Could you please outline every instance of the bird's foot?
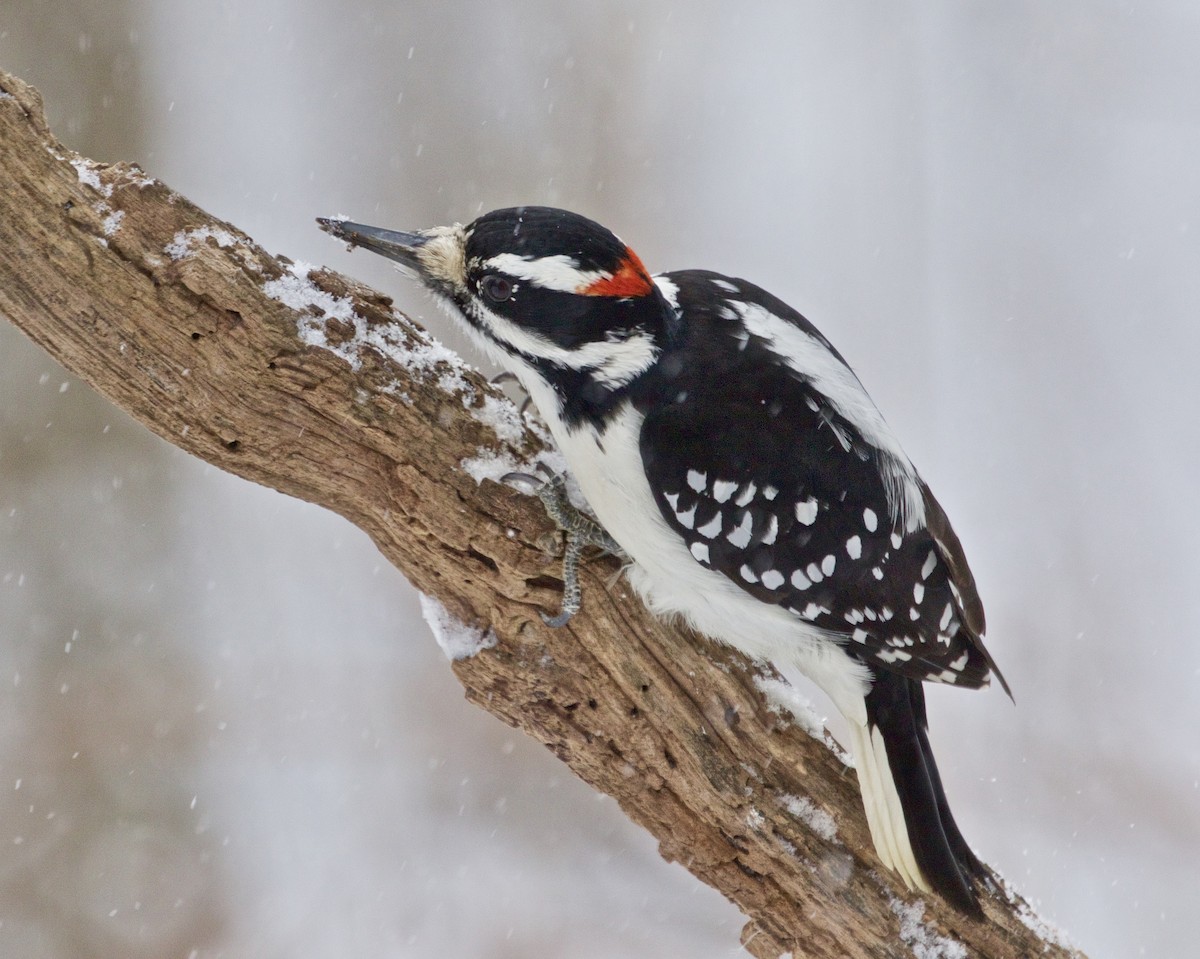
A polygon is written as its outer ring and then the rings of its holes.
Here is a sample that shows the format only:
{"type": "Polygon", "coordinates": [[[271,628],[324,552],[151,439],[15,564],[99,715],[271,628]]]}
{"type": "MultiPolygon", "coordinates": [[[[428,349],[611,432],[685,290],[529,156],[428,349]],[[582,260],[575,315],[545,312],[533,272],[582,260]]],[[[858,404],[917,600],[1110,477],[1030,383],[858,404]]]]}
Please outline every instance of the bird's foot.
{"type": "Polygon", "coordinates": [[[564,474],[554,474],[539,463],[537,469],[548,478],[542,479],[529,473],[511,472],[502,477],[503,482],[528,488],[542,501],[546,513],[565,534],[566,544],[563,559],[563,600],[560,612],[552,617],[540,611],[543,621],[554,629],[563,626],[581,609],[582,593],[578,575],[578,569],[583,550],[590,546],[595,546],[608,553],[624,559],[625,553],[599,523],[576,508],[570,501],[567,493],[564,474]]]}

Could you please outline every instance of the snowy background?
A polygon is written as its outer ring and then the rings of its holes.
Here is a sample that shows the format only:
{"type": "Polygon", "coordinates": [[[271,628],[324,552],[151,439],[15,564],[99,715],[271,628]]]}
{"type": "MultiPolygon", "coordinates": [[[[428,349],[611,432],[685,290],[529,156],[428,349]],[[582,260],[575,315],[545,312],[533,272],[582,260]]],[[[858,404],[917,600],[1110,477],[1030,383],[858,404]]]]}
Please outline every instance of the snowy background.
{"type": "MultiPolygon", "coordinates": [[[[990,645],[1018,696],[932,691],[933,740],[956,813],[970,841],[1097,959],[1194,956],[1200,839],[1200,593],[1196,585],[1200,459],[1200,7],[1193,2],[825,3],[730,4],[283,2],[279,0],[6,0],[0,15],[0,64],[42,89],[53,127],[68,145],[100,160],[131,160],[278,253],[347,271],[385,290],[440,331],[442,319],[379,258],[349,254],[314,228],[313,216],[338,213],[398,229],[446,223],[517,202],[560,204],[600,219],[633,245],[652,269],[707,267],[756,280],[810,316],[850,359],[953,518],[988,603],[990,645]]],[[[332,515],[219,473],[148,435],[6,326],[0,330],[0,849],[0,954],[27,957],[573,957],[736,956],[741,917],[715,893],[658,859],[652,842],[542,750],[465,703],[407,585],[358,531],[332,515]]]]}

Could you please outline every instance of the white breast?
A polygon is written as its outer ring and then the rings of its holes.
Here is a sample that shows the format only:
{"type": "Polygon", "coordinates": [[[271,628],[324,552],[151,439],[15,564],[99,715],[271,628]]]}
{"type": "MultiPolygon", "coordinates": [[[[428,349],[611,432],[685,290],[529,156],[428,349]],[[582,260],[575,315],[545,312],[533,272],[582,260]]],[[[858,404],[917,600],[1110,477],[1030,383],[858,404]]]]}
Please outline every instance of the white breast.
{"type": "Polygon", "coordinates": [[[601,437],[588,428],[570,431],[557,415],[557,397],[533,371],[515,371],[546,420],[580,488],[599,521],[633,559],[629,580],[653,613],[665,616],[680,615],[695,630],[713,639],[735,647],[754,658],[796,668],[818,684],[849,719],[865,723],[864,697],[869,687],[867,670],[844,653],[832,637],[778,606],[757,600],[722,574],[699,563],[661,515],[644,471],[638,443],[643,416],[626,403],[601,437]]]}

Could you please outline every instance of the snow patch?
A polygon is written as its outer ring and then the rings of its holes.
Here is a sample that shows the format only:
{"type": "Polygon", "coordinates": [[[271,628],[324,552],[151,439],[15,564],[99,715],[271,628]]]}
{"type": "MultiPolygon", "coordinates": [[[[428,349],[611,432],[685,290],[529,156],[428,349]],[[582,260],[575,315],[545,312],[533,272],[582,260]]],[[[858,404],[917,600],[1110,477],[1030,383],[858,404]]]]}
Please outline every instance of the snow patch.
{"type": "Polygon", "coordinates": [[[94,189],[106,198],[110,197],[113,191],[113,186],[104,186],[96,170],[96,164],[92,161],[82,157],[77,157],[69,161],[75,169],[80,183],[94,189]]]}
{"type": "MultiPolygon", "coordinates": [[[[321,289],[308,278],[314,266],[297,260],[280,278],[265,282],[263,287],[265,294],[300,313],[299,336],[306,344],[330,351],[342,358],[356,371],[362,368],[361,351],[367,346],[406,369],[417,379],[424,381],[437,374],[437,385],[448,392],[463,394],[463,403],[469,407],[475,399],[475,392],[464,376],[471,369],[456,353],[425,333],[400,326],[370,326],[365,318],[356,313],[351,298],[338,296],[321,289]],[[330,320],[353,329],[348,338],[341,333],[332,340],[327,333],[330,320]]],[[[498,423],[502,418],[497,411],[485,404],[481,418],[488,415],[498,423]]]]}
{"type": "Polygon", "coordinates": [[[768,709],[785,720],[789,718],[809,735],[826,745],[846,766],[853,768],[853,760],[849,753],[842,749],[825,728],[824,718],[819,715],[809,700],[784,679],[759,673],[754,678],[754,684],[767,701],[768,709]]]}
{"type": "Polygon", "coordinates": [[[124,211],[117,210],[113,212],[104,218],[102,225],[105,236],[110,237],[116,233],[125,215],[124,211]]]}
{"type": "Polygon", "coordinates": [[[1019,895],[1000,874],[996,873],[1009,904],[1015,906],[1017,918],[1046,945],[1047,949],[1052,945],[1065,949],[1074,954],[1078,954],[1079,948],[1062,929],[1039,915],[1028,902],[1019,895]]]}
{"type": "Polygon", "coordinates": [[[485,395],[480,406],[473,410],[476,419],[490,426],[500,440],[518,446],[523,445],[525,430],[525,423],[517,405],[506,397],[499,397],[492,395],[485,395]]]}
{"type": "Polygon", "coordinates": [[[829,842],[839,842],[837,835],[837,828],[834,820],[830,814],[817,806],[809,798],[786,795],[783,798],[784,805],[790,814],[804,822],[809,828],[819,836],[829,842]]]}
{"type": "Polygon", "coordinates": [[[168,254],[172,260],[177,261],[191,255],[198,248],[208,239],[214,239],[219,247],[224,248],[237,245],[240,241],[238,237],[224,229],[205,226],[196,229],[176,232],[171,243],[164,248],[164,252],[168,254]]]}
{"type": "Polygon", "coordinates": [[[136,166],[132,166],[124,172],[123,178],[123,183],[131,185],[141,189],[155,185],[158,181],[153,177],[147,174],[136,166]]]}
{"type": "MultiPolygon", "coordinates": [[[[99,175],[100,165],[87,158],[76,156],[68,161],[76,171],[80,184],[88,187],[99,193],[104,198],[92,204],[92,209],[101,219],[102,235],[95,238],[101,246],[108,247],[108,238],[116,234],[120,227],[125,215],[124,211],[118,210],[114,211],[108,201],[113,196],[114,184],[104,184],[99,175]]],[[[130,179],[129,175],[120,175],[123,180],[130,179]]],[[[66,159],[60,155],[54,153],[57,159],[66,159]]],[[[111,177],[114,168],[108,168],[111,177]]]]}
{"type": "Polygon", "coordinates": [[[754,685],[766,699],[770,711],[786,719],[788,716],[812,737],[825,740],[825,729],[823,719],[816,712],[810,701],[802,695],[786,680],[757,674],[754,678],[754,685]]]}
{"type": "Polygon", "coordinates": [[[525,460],[507,451],[497,451],[481,448],[474,456],[463,459],[459,467],[480,485],[485,479],[499,483],[506,474],[513,472],[527,472],[530,466],[525,460]]]}
{"type": "Polygon", "coordinates": [[[498,640],[491,628],[485,631],[464,624],[455,617],[435,598],[424,594],[418,594],[423,616],[430,627],[438,644],[447,657],[453,661],[469,658],[483,650],[496,646],[498,640]]]}
{"type": "Polygon", "coordinates": [[[901,921],[900,938],[911,950],[916,959],[967,959],[968,955],[966,947],[959,941],[938,935],[934,929],[924,922],[925,904],[923,900],[919,900],[909,905],[896,898],[889,898],[889,905],[894,913],[901,921]]]}
{"type": "MultiPolygon", "coordinates": [[[[499,441],[512,449],[481,448],[460,462],[460,468],[480,484],[485,478],[498,482],[508,472],[532,472],[534,463],[513,451],[523,447],[527,428],[532,428],[547,448],[539,458],[555,472],[565,472],[566,465],[545,428],[523,416],[516,404],[506,397],[486,394],[481,397],[467,377],[474,370],[458,354],[425,332],[402,323],[372,325],[355,311],[352,299],[324,291],[308,278],[312,265],[297,261],[280,277],[262,284],[266,295],[298,312],[298,336],[307,345],[330,351],[346,361],[355,372],[362,368],[362,351],[368,347],[404,369],[417,381],[433,382],[446,393],[458,396],[473,418],[491,429],[499,441]],[[330,336],[329,323],[338,323],[337,336],[330,336]]],[[[397,381],[382,387],[382,391],[411,403],[397,381]]]]}

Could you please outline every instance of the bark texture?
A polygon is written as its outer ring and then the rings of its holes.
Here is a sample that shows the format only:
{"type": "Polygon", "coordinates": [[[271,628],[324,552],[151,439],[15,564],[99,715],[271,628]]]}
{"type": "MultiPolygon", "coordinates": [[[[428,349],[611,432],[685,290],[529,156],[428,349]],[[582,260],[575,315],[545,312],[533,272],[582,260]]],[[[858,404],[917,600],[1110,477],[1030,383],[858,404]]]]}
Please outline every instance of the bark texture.
{"type": "Polygon", "coordinates": [[[986,923],[967,921],[932,897],[915,898],[880,867],[870,843],[854,775],[825,743],[770,707],[755,682],[762,672],[740,656],[652,618],[614,575],[615,560],[593,561],[584,567],[584,611],[564,630],[544,627],[537,610],[558,608],[558,567],[542,548],[551,528],[537,500],[467,473],[461,463],[482,453],[527,462],[544,449],[503,397],[372,290],[326,269],[307,271],[264,251],[234,226],[216,220],[131,164],[98,165],[65,149],[48,130],[37,91],[0,73],[0,311],[60,362],[167,441],[237,475],[335,510],[368,533],[388,560],[458,620],[488,634],[489,646],[451,665],[471,701],[542,742],[585,781],[616,798],[627,815],[658,838],[661,852],[728,896],[749,918],[742,941],[760,957],[1061,957],[1079,954],[1036,935],[1034,914],[1016,894],[999,890],[985,896],[986,923]]]}

